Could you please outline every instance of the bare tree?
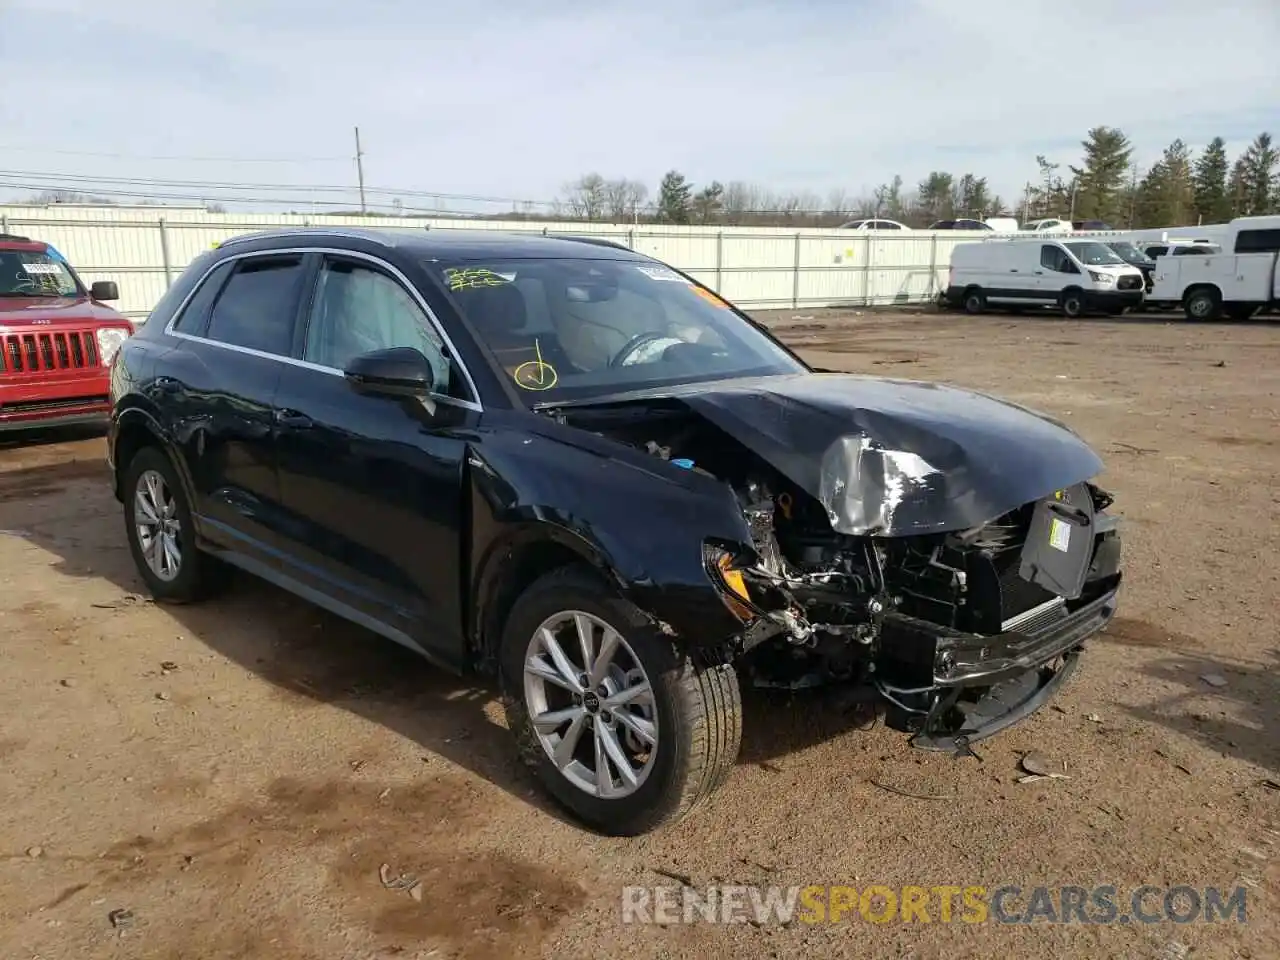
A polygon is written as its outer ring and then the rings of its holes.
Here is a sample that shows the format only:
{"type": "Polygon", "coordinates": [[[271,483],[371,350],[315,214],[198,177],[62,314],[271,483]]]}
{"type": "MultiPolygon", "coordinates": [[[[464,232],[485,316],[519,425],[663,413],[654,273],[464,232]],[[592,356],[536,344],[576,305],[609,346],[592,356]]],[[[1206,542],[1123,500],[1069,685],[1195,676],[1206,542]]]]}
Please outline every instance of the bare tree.
{"type": "Polygon", "coordinates": [[[602,219],[606,210],[606,182],[600,174],[594,172],[583,175],[576,181],[566,186],[563,201],[571,217],[591,221],[602,219]]]}
{"type": "Polygon", "coordinates": [[[648,197],[648,187],[641,182],[623,178],[607,181],[604,185],[604,204],[609,219],[615,223],[637,220],[641,209],[648,197]]]}

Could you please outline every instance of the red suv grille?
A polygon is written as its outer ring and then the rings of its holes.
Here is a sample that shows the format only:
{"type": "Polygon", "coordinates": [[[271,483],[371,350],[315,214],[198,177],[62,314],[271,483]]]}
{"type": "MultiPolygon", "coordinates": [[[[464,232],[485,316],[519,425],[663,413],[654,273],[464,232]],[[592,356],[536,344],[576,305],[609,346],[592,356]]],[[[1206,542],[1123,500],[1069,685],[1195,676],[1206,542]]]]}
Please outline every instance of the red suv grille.
{"type": "Polygon", "coordinates": [[[28,372],[91,368],[100,365],[95,332],[91,331],[75,332],[47,332],[0,335],[0,372],[28,372]]]}

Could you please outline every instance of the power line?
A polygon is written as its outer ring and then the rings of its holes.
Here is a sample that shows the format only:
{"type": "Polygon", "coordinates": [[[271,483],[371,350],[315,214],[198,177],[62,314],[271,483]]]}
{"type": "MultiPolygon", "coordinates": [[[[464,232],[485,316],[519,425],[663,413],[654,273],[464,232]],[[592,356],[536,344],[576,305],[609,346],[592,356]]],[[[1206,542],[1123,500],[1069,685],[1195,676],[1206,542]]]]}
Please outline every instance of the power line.
{"type": "MultiPolygon", "coordinates": [[[[349,185],[261,183],[185,180],[154,178],[120,177],[51,173],[26,170],[0,170],[0,176],[14,178],[29,178],[55,182],[59,186],[44,189],[80,189],[84,191],[104,192],[104,187],[132,186],[189,189],[209,191],[231,190],[240,191],[270,191],[351,194],[355,188],[349,185]]],[[[433,192],[401,188],[366,186],[364,192],[383,196],[434,199],[449,202],[461,202],[518,205],[551,206],[555,201],[433,192]]]]}
{"type": "Polygon", "coordinates": [[[0,151],[5,151],[139,161],[164,161],[234,163],[278,163],[282,164],[305,163],[326,163],[347,162],[350,158],[333,156],[287,157],[247,157],[213,156],[156,155],[122,154],[124,153],[67,150],[0,144],[0,151]]]}

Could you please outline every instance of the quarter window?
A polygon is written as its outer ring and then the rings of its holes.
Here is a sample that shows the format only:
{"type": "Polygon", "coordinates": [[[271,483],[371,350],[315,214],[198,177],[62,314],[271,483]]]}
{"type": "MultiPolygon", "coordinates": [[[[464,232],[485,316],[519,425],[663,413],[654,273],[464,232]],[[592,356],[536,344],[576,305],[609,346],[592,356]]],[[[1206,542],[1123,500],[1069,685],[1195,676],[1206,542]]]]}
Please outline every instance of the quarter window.
{"type": "Polygon", "coordinates": [[[218,296],[209,319],[207,337],[218,342],[251,349],[274,355],[287,356],[291,353],[292,335],[299,291],[304,274],[302,255],[277,255],[242,259],[218,296]]]}
{"type": "Polygon", "coordinates": [[[306,361],[334,369],[343,369],[351,359],[365,353],[398,347],[411,347],[420,351],[427,359],[433,371],[439,392],[466,399],[466,392],[451,374],[451,365],[446,356],[443,342],[427,315],[399,282],[377,269],[363,263],[331,257],[325,263],[320,275],[311,308],[303,357],[306,361]]]}

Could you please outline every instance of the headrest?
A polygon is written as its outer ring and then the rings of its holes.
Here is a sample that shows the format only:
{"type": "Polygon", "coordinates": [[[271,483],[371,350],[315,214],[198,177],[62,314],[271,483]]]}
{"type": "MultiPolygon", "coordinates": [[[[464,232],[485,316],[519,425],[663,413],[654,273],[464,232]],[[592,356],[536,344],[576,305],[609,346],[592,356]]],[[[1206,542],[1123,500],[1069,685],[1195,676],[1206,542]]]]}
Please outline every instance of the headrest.
{"type": "Polygon", "coordinates": [[[456,295],[468,317],[482,335],[509,333],[524,327],[526,323],[526,308],[524,298],[511,282],[493,286],[483,286],[460,292],[456,295]]]}

